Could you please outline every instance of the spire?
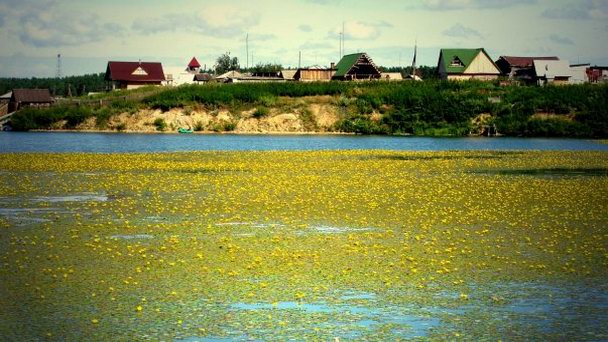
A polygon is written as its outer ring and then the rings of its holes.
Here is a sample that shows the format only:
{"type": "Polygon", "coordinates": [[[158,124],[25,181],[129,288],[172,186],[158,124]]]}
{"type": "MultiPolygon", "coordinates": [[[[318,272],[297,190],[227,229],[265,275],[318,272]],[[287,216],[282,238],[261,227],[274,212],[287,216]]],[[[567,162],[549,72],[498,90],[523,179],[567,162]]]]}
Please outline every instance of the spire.
{"type": "Polygon", "coordinates": [[[412,76],[415,76],[416,74],[416,67],[417,49],[417,41],[416,39],[414,53],[412,64],[412,76]]]}

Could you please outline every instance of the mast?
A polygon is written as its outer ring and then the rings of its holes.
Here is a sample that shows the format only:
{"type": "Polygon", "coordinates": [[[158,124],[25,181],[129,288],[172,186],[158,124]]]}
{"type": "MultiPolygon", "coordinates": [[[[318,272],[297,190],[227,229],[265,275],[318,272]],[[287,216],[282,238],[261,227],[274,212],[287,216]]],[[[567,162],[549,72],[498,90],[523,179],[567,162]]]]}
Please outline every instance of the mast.
{"type": "Polygon", "coordinates": [[[246,63],[246,67],[248,70],[249,66],[249,57],[248,40],[248,32],[246,35],[246,56],[247,54],[246,63]]]}
{"type": "Polygon", "coordinates": [[[417,49],[417,41],[416,39],[414,53],[412,64],[412,75],[411,73],[412,78],[415,78],[416,72],[416,67],[417,49]]]}

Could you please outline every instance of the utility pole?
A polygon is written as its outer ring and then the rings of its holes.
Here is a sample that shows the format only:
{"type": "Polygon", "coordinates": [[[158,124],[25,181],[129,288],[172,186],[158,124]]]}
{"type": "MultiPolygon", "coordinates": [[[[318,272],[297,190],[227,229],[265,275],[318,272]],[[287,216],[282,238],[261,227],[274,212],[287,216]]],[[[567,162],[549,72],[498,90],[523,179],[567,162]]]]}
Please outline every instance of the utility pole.
{"type": "Polygon", "coordinates": [[[62,77],[62,72],[61,57],[61,53],[57,54],[57,61],[56,78],[58,79],[62,77]]]}
{"type": "Polygon", "coordinates": [[[301,67],[301,61],[302,55],[301,51],[299,51],[299,55],[298,68],[299,70],[301,67]]]}
{"type": "Polygon", "coordinates": [[[342,31],[342,58],[345,54],[345,48],[344,44],[345,40],[345,23],[343,20],[342,31]]]}
{"type": "Polygon", "coordinates": [[[249,67],[249,56],[248,39],[248,34],[247,32],[246,39],[246,54],[247,56],[246,61],[247,59],[246,66],[248,70],[249,67]]]}

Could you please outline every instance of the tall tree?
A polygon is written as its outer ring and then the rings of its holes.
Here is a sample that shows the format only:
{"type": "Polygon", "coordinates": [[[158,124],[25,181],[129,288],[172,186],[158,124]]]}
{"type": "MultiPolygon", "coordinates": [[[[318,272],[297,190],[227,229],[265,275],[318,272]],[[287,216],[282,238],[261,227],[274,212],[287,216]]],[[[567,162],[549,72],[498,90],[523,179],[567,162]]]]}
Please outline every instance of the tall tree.
{"type": "Polygon", "coordinates": [[[228,71],[235,70],[239,70],[240,66],[239,67],[239,62],[237,57],[230,57],[230,53],[228,52],[227,52],[217,58],[216,62],[215,69],[216,74],[222,74],[228,71]]]}

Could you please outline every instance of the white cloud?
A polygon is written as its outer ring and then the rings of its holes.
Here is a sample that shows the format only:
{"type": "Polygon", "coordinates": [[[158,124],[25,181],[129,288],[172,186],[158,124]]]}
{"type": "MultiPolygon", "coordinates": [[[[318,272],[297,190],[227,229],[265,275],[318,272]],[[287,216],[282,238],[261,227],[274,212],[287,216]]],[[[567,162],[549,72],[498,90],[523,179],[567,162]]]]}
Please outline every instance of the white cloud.
{"type": "MultiPolygon", "coordinates": [[[[344,31],[345,39],[350,40],[369,40],[378,38],[381,34],[381,30],[384,28],[389,28],[393,26],[390,23],[383,21],[373,23],[357,21],[349,21],[344,23],[344,31]]],[[[342,26],[337,26],[328,33],[328,38],[337,38],[342,31],[342,26]]]]}
{"type": "Polygon", "coordinates": [[[299,25],[298,28],[300,31],[305,32],[311,32],[312,30],[312,26],[305,24],[301,25],[299,25]]]}
{"type": "MultiPolygon", "coordinates": [[[[184,31],[204,34],[212,37],[225,38],[231,38],[245,33],[247,29],[257,25],[260,20],[260,16],[255,13],[243,13],[227,8],[218,8],[214,10],[207,11],[205,16],[201,16],[193,13],[172,13],[166,14],[160,17],[150,18],[140,18],[135,20],[132,25],[132,30],[139,34],[148,35],[165,32],[171,32],[184,31]]],[[[268,39],[274,37],[273,35],[260,35],[261,39],[268,39]]]]}
{"type": "Polygon", "coordinates": [[[553,34],[549,36],[549,40],[557,44],[564,45],[574,45],[574,42],[570,39],[566,37],[561,36],[556,34],[553,34]]]}

